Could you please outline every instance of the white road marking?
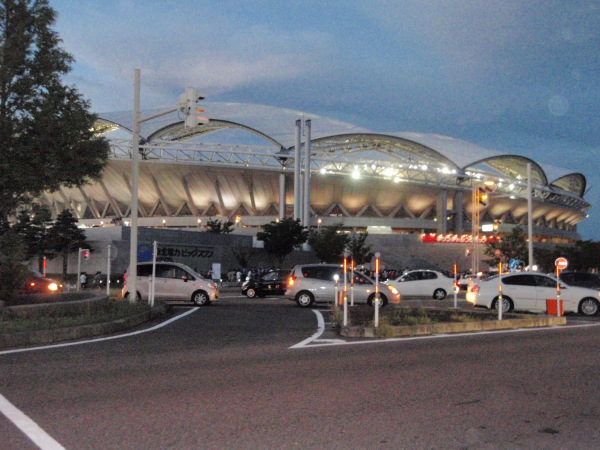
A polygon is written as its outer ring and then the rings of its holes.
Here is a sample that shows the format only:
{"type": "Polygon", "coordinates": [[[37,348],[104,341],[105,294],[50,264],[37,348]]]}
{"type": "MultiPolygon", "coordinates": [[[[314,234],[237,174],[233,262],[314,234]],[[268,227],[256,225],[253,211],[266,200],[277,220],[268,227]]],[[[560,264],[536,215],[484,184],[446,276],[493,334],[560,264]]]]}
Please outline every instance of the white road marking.
{"type": "Polygon", "coordinates": [[[41,350],[53,348],[59,348],[80,345],[124,338],[150,332],[161,328],[175,321],[195,312],[201,308],[195,307],[186,312],[150,328],[128,333],[112,336],[91,339],[82,341],[72,342],[68,342],[36,347],[24,348],[0,351],[0,355],[18,353],[41,350]]]}
{"type": "MultiPolygon", "coordinates": [[[[25,435],[43,450],[64,450],[64,447],[57,442],[32,420],[8,401],[5,397],[0,394],[0,412],[19,428],[25,435]]],[[[149,332],[156,330],[197,311],[199,308],[197,307],[150,328],[124,334],[81,341],[64,343],[37,347],[0,351],[0,355],[64,347],[93,343],[124,338],[149,332]]]]}
{"type": "Polygon", "coordinates": [[[293,345],[290,349],[303,348],[311,348],[331,346],[365,345],[370,344],[381,344],[393,342],[407,342],[419,340],[451,338],[468,336],[473,337],[484,335],[488,335],[514,333],[548,331],[557,331],[574,328],[591,327],[595,327],[600,326],[600,322],[581,324],[553,326],[547,327],[526,328],[488,331],[428,335],[422,336],[387,338],[371,338],[359,341],[346,341],[342,339],[319,339],[325,330],[323,316],[319,311],[313,310],[318,318],[318,330],[314,335],[297,344],[293,345]]]}
{"type": "Polygon", "coordinates": [[[317,317],[317,326],[318,324],[317,332],[310,337],[299,343],[289,348],[300,348],[304,347],[318,339],[322,334],[325,330],[325,324],[323,316],[321,312],[313,309],[313,311],[317,317]]]}
{"type": "Polygon", "coordinates": [[[9,402],[5,397],[0,394],[0,412],[5,416],[31,440],[42,450],[65,450],[63,446],[46,433],[39,425],[9,402]]]}

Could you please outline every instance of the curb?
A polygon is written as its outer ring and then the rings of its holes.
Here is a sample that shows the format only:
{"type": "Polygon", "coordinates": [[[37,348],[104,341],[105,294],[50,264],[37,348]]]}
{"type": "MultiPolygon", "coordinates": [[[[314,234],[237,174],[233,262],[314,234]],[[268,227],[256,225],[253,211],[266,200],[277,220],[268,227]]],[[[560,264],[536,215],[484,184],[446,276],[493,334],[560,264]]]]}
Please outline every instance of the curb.
{"type": "Polygon", "coordinates": [[[32,345],[44,345],[59,342],[86,338],[103,335],[107,335],[135,327],[151,320],[165,313],[167,309],[166,306],[161,304],[145,312],[108,322],[45,330],[27,332],[7,333],[0,334],[0,349],[4,349],[24,347],[32,345]]]}
{"type": "Polygon", "coordinates": [[[474,322],[449,323],[447,322],[424,325],[406,326],[392,326],[386,325],[379,328],[354,326],[341,327],[340,333],[342,337],[361,338],[365,337],[374,338],[409,337],[426,335],[460,333],[489,331],[526,328],[533,328],[566,325],[566,317],[549,317],[517,319],[493,320],[474,322]]]}

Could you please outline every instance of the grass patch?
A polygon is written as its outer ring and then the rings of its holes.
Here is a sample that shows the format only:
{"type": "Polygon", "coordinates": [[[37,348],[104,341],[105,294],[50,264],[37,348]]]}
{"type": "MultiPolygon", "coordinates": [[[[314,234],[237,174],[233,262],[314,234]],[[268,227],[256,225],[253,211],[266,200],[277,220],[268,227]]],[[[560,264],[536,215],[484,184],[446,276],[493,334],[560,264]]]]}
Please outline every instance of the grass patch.
{"type": "Polygon", "coordinates": [[[0,315],[0,333],[12,333],[32,331],[46,330],[107,322],[124,318],[148,311],[150,308],[147,303],[143,302],[132,303],[125,301],[110,301],[106,307],[95,311],[72,315],[55,316],[47,315],[41,315],[31,318],[14,318],[4,314],[0,315]]]}
{"type": "MultiPolygon", "coordinates": [[[[493,312],[475,312],[418,308],[391,308],[387,307],[380,309],[379,314],[380,324],[384,324],[390,326],[406,326],[427,325],[437,323],[445,323],[474,322],[486,320],[497,320],[497,313],[493,312]]],[[[365,305],[356,305],[349,310],[349,324],[355,326],[371,326],[374,319],[374,313],[373,308],[365,305]]]]}

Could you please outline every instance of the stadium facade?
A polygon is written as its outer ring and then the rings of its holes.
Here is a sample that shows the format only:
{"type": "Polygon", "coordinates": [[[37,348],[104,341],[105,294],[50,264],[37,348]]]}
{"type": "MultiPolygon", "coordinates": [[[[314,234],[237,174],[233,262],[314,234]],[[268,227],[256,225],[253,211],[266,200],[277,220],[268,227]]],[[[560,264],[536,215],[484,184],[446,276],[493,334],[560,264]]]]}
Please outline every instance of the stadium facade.
{"type": "MultiPolygon", "coordinates": [[[[259,230],[261,225],[283,217],[299,217],[305,225],[317,227],[340,223],[347,229],[380,233],[432,233],[445,239],[456,239],[470,235],[473,209],[479,207],[481,223],[497,221],[503,234],[518,225],[527,226],[527,163],[531,164],[533,234],[536,241],[567,242],[579,239],[577,224],[586,218],[590,204],[583,199],[587,181],[582,174],[542,165],[523,156],[498,152],[447,136],[404,132],[377,132],[327,118],[290,110],[259,105],[206,102],[204,106],[211,121],[188,130],[175,112],[144,123],[140,135],[139,226],[178,228],[202,228],[209,219],[230,220],[236,223],[236,232],[250,234],[259,230]],[[472,199],[473,187],[485,180],[494,180],[496,188],[487,205],[478,207],[472,199]],[[310,124],[310,161],[305,156],[307,124],[310,124]],[[310,168],[310,178],[306,173],[307,163],[310,168]],[[303,128],[298,132],[298,120],[303,128]]],[[[56,213],[68,208],[74,211],[81,224],[89,227],[127,224],[131,205],[131,134],[133,113],[102,114],[97,123],[97,130],[111,141],[111,158],[100,182],[45,194],[44,199],[56,213]]]]}

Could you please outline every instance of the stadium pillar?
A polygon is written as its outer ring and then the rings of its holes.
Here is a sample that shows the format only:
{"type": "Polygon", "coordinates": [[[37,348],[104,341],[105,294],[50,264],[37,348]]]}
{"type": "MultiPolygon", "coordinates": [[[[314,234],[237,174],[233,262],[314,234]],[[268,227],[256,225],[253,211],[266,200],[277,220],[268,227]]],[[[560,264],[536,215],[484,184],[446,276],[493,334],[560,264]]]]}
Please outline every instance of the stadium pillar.
{"type": "Polygon", "coordinates": [[[448,230],[447,221],[448,210],[447,209],[447,190],[443,189],[438,195],[437,203],[436,207],[437,227],[437,234],[447,234],[448,230]]]}
{"type": "Polygon", "coordinates": [[[300,144],[301,136],[300,138],[301,128],[301,120],[296,120],[295,129],[294,174],[294,217],[293,215],[294,220],[302,219],[301,208],[301,178],[300,169],[301,165],[300,152],[300,144]]]}
{"type": "Polygon", "coordinates": [[[304,203],[303,212],[304,214],[303,225],[309,228],[310,224],[310,190],[311,186],[310,181],[311,174],[310,170],[311,164],[311,120],[305,120],[305,156],[304,179],[304,194],[303,199],[304,203]]]}
{"type": "Polygon", "coordinates": [[[285,193],[285,175],[284,173],[280,173],[279,178],[279,219],[282,220],[285,218],[285,210],[286,204],[285,193]]]}
{"type": "Polygon", "coordinates": [[[527,194],[528,216],[528,263],[530,270],[533,270],[533,267],[535,264],[533,252],[533,221],[532,192],[532,164],[527,162],[527,194]]]}
{"type": "Polygon", "coordinates": [[[455,195],[454,200],[454,204],[453,208],[455,212],[455,219],[454,230],[453,230],[455,234],[462,234],[465,228],[464,225],[464,216],[463,192],[458,190],[455,195]]]}

